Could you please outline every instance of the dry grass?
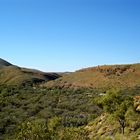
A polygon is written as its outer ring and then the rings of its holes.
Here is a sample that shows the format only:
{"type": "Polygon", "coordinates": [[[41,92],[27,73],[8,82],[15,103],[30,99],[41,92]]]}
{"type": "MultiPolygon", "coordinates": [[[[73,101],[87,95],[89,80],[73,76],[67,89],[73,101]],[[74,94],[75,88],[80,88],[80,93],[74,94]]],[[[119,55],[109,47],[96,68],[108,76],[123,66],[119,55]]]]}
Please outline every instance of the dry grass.
{"type": "Polygon", "coordinates": [[[60,78],[54,81],[46,83],[45,86],[46,86],[53,87],[51,86],[58,87],[67,87],[71,88],[71,87],[75,88],[81,87],[100,88],[119,87],[133,87],[139,85],[140,85],[140,64],[134,64],[132,65],[121,65],[105,66],[101,66],[90,68],[80,70],[70,74],[67,74],[60,78]]]}

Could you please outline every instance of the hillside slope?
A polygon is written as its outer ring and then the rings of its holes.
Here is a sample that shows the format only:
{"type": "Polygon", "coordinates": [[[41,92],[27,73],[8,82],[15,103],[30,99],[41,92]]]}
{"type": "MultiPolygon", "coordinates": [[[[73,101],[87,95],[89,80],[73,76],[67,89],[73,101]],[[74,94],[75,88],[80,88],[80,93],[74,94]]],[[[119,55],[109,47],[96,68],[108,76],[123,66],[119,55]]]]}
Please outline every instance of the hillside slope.
{"type": "Polygon", "coordinates": [[[11,66],[12,64],[6,61],[1,58],[0,59],[0,68],[7,66],[11,66]]]}
{"type": "Polygon", "coordinates": [[[6,61],[2,59],[0,59],[0,85],[4,84],[9,85],[29,85],[38,83],[52,80],[56,79],[61,76],[60,75],[55,73],[47,73],[36,70],[24,68],[18,67],[13,65],[6,61]]]}
{"type": "Polygon", "coordinates": [[[106,88],[117,87],[121,88],[126,87],[124,88],[131,87],[140,86],[140,64],[133,64],[131,65],[109,65],[94,67],[90,68],[82,69],[73,73],[68,74],[61,77],[62,78],[57,79],[54,81],[49,82],[45,84],[46,87],[50,87],[69,88],[82,88],[80,87],[89,88],[106,88]]]}

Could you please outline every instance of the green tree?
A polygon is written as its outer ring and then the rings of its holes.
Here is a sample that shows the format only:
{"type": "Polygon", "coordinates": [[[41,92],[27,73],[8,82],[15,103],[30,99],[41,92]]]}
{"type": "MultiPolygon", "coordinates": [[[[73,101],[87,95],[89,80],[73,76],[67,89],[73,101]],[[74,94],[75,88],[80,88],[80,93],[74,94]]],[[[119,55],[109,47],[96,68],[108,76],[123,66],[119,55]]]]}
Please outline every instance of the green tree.
{"type": "Polygon", "coordinates": [[[44,140],[48,139],[49,140],[50,138],[49,132],[46,124],[46,121],[41,119],[36,119],[38,120],[27,121],[22,123],[21,126],[19,126],[16,134],[15,137],[16,140],[44,140]]]}
{"type": "Polygon", "coordinates": [[[126,125],[125,115],[127,111],[127,110],[131,105],[132,107],[133,101],[132,97],[131,97],[127,95],[121,91],[119,90],[113,89],[108,91],[107,90],[106,95],[105,95],[99,98],[99,96],[95,101],[97,104],[98,105],[103,108],[105,112],[107,112],[113,116],[113,118],[115,118],[119,123],[123,134],[124,134],[124,130],[126,125]]]}
{"type": "Polygon", "coordinates": [[[50,139],[53,140],[59,139],[58,138],[59,130],[62,129],[61,126],[61,118],[59,117],[55,117],[51,118],[48,122],[47,127],[48,125],[48,130],[50,135],[50,139]]]}
{"type": "Polygon", "coordinates": [[[18,140],[54,140],[58,139],[58,134],[59,128],[61,125],[61,118],[56,117],[52,118],[51,118],[47,123],[45,119],[37,119],[29,121],[26,121],[24,122],[19,126],[15,135],[15,139],[18,140]]]}

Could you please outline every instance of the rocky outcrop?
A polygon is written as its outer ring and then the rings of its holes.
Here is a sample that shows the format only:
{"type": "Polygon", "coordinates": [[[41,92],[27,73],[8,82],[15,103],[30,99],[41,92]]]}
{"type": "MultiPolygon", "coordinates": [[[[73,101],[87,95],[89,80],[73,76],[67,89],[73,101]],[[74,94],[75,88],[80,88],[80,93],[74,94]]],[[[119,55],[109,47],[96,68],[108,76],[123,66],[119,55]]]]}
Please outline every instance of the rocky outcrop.
{"type": "Polygon", "coordinates": [[[135,96],[134,99],[134,107],[137,112],[140,112],[140,96],[135,96]]]}

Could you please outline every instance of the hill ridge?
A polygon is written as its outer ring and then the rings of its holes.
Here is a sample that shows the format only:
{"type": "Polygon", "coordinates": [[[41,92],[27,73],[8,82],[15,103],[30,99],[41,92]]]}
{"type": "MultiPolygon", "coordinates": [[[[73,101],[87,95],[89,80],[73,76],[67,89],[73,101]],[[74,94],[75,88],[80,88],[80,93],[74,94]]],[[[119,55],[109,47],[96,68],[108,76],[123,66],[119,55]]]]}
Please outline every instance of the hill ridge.
{"type": "Polygon", "coordinates": [[[51,82],[46,83],[45,86],[47,87],[51,87],[70,88],[103,88],[120,87],[124,88],[138,86],[140,85],[140,65],[138,62],[137,64],[133,64],[117,65],[106,65],[94,67],[87,68],[81,69],[77,71],[67,75],[65,75],[62,77],[51,82]]]}
{"type": "Polygon", "coordinates": [[[1,58],[0,59],[0,67],[9,66],[13,65],[12,64],[5,60],[1,58]]]}
{"type": "Polygon", "coordinates": [[[60,75],[56,73],[48,73],[37,70],[32,69],[24,68],[17,66],[14,65],[1,58],[0,59],[0,85],[4,85],[2,84],[9,85],[30,85],[37,84],[42,82],[46,82],[52,80],[54,80],[60,77],[60,75]]]}

